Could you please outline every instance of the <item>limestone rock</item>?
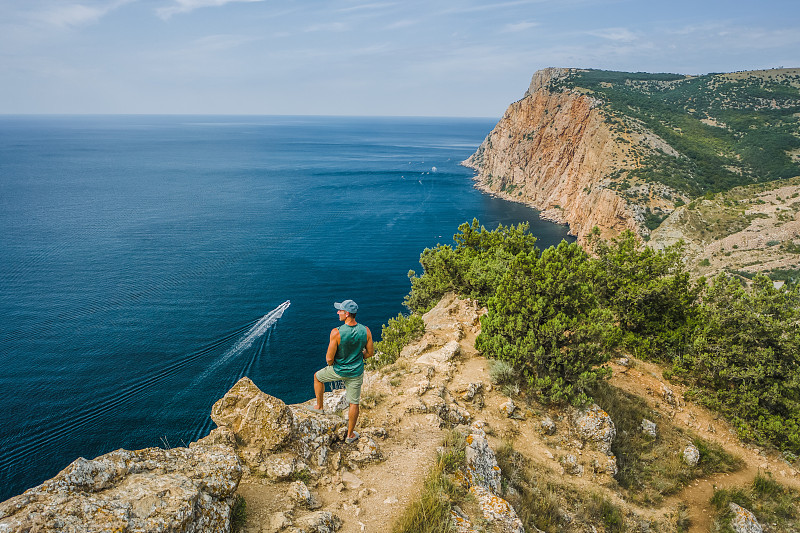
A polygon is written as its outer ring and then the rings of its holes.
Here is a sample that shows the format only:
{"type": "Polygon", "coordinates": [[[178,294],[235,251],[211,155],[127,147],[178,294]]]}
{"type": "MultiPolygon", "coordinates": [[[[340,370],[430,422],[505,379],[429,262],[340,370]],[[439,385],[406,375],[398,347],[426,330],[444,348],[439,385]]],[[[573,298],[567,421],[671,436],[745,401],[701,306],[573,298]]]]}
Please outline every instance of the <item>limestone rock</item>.
{"type": "Polygon", "coordinates": [[[687,465],[691,466],[695,466],[699,463],[700,457],[700,453],[697,447],[692,444],[688,444],[683,451],[682,456],[687,465]]]}
{"type": "MultiPolygon", "coordinates": [[[[617,141],[618,135],[606,121],[596,99],[591,96],[571,91],[550,91],[549,86],[556,70],[537,72],[526,96],[509,106],[506,112],[475,153],[461,164],[476,169],[477,188],[510,200],[525,203],[542,211],[542,218],[569,224],[571,233],[582,243],[596,225],[604,238],[616,235],[628,229],[640,234],[650,233],[644,224],[646,207],[671,212],[675,207],[668,197],[677,194],[662,185],[644,185],[641,204],[633,205],[620,193],[610,188],[606,177],[616,172],[625,172],[635,167],[635,163],[625,156],[628,144],[617,141]]],[[[644,150],[672,149],[651,131],[631,131],[631,142],[644,150]]]]}
{"type": "Polygon", "coordinates": [[[336,515],[328,511],[318,511],[309,515],[303,517],[295,521],[295,525],[306,533],[333,533],[341,528],[342,524],[342,520],[336,515]]]}
{"type": "Polygon", "coordinates": [[[284,402],[259,390],[257,386],[247,377],[242,377],[212,408],[211,418],[218,426],[229,428],[235,435],[242,457],[249,466],[257,466],[264,457],[285,443],[292,432],[293,413],[284,402]]]}
{"type": "Polygon", "coordinates": [[[342,389],[337,389],[331,392],[325,392],[323,399],[323,409],[326,414],[334,414],[341,411],[346,411],[349,407],[346,397],[346,391],[343,387],[342,389]]]}
{"type": "Polygon", "coordinates": [[[235,436],[232,430],[227,427],[218,427],[213,430],[205,437],[189,444],[190,449],[197,446],[224,445],[235,449],[236,443],[235,436]]]}
{"type": "Polygon", "coordinates": [[[310,491],[303,481],[298,480],[292,483],[288,491],[288,495],[291,500],[309,509],[317,509],[322,506],[314,495],[310,491]]]}
{"type": "Polygon", "coordinates": [[[377,444],[372,438],[362,434],[356,442],[356,451],[349,454],[347,458],[347,464],[352,469],[360,468],[368,464],[381,461],[383,457],[377,444]]]}
{"type": "Polygon", "coordinates": [[[291,512],[284,511],[280,512],[276,512],[271,515],[269,524],[270,526],[270,532],[278,532],[283,530],[291,526],[292,522],[291,517],[291,512]]]}
{"type": "Polygon", "coordinates": [[[346,420],[339,416],[315,413],[301,406],[289,406],[293,416],[291,429],[293,437],[287,445],[299,456],[308,461],[312,461],[321,466],[325,465],[330,451],[330,447],[334,440],[345,440],[337,436],[338,432],[343,430],[346,426],[346,420]]]}
{"type": "Polygon", "coordinates": [[[482,393],[483,389],[483,383],[478,382],[476,383],[469,383],[465,392],[463,393],[462,398],[467,401],[472,401],[476,395],[482,393]]]}
{"type": "Polygon", "coordinates": [[[304,469],[305,464],[299,463],[295,455],[290,453],[281,453],[268,456],[258,466],[255,471],[274,481],[280,481],[289,479],[296,473],[304,469]]]}
{"type": "Polygon", "coordinates": [[[752,512],[730,501],[729,506],[730,510],[733,512],[734,516],[731,521],[731,526],[736,533],[762,533],[763,529],[752,512]]]}
{"type": "Polygon", "coordinates": [[[517,408],[513,400],[509,398],[509,399],[500,406],[500,412],[505,416],[511,418],[517,408]]]}
{"type": "Polygon", "coordinates": [[[494,493],[500,492],[501,472],[496,460],[494,452],[489,445],[484,433],[482,430],[474,429],[466,438],[466,446],[465,450],[466,462],[466,472],[465,476],[470,486],[480,486],[494,493]]]}
{"type": "Polygon", "coordinates": [[[677,402],[673,391],[669,388],[666,385],[662,384],[662,397],[665,403],[672,406],[677,406],[677,402]]]}
{"type": "Polygon", "coordinates": [[[581,438],[594,444],[599,451],[608,455],[612,455],[611,448],[612,442],[616,435],[615,425],[608,414],[595,404],[590,407],[578,413],[576,420],[576,425],[581,438]]]}
{"type": "Polygon", "coordinates": [[[512,506],[505,500],[481,486],[471,486],[470,491],[477,499],[482,512],[484,519],[494,524],[504,533],[524,533],[525,529],[512,506]]]}
{"type": "Polygon", "coordinates": [[[656,438],[657,434],[657,424],[647,419],[643,419],[641,424],[641,428],[644,433],[652,438],[656,438]]]}
{"type": "Polygon", "coordinates": [[[451,522],[454,527],[456,533],[479,533],[479,530],[475,528],[472,522],[469,518],[458,506],[454,505],[450,513],[451,522]]]}
{"type": "Polygon", "coordinates": [[[562,458],[561,462],[563,467],[566,472],[572,475],[578,476],[582,476],[584,472],[584,468],[580,463],[579,465],[577,458],[573,454],[569,454],[562,458]]]}
{"type": "Polygon", "coordinates": [[[460,346],[458,342],[454,340],[447,343],[441,348],[424,354],[417,359],[418,364],[430,365],[439,370],[446,371],[450,360],[451,360],[460,353],[460,346]]]}
{"type": "Polygon", "coordinates": [[[548,415],[542,419],[540,424],[542,431],[545,435],[551,435],[555,434],[556,430],[557,430],[556,425],[550,417],[548,415]]]}
{"type": "Polygon", "coordinates": [[[50,480],[0,504],[0,531],[5,533],[34,531],[43,532],[147,531],[152,532],[194,531],[224,531],[229,523],[234,494],[242,474],[242,468],[234,451],[228,446],[215,445],[168,449],[150,448],[136,451],[118,450],[90,460],[79,458],[50,480]]]}

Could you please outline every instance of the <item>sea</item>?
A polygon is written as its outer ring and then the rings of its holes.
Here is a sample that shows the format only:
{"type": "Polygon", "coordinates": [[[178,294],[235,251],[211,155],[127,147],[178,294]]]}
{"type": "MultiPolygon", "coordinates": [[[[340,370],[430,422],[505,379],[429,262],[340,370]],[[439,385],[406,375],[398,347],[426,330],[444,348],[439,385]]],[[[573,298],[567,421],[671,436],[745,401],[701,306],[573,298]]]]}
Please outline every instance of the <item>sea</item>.
{"type": "Polygon", "coordinates": [[[324,365],[329,331],[339,323],[332,303],[353,298],[359,305],[358,320],[371,328],[376,338],[389,318],[408,312],[402,301],[410,289],[409,270],[421,273],[418,256],[427,247],[450,243],[460,224],[477,218],[486,228],[527,222],[542,248],[570,239],[565,227],[540,220],[534,209],[484,194],[473,187],[473,171],[460,165],[479,145],[497,121],[490,118],[382,118],[279,116],[0,116],[0,502],[50,478],[78,457],[92,458],[116,449],[184,446],[213,430],[210,408],[242,375],[251,378],[261,390],[292,404],[313,397],[312,373],[324,365]]]}

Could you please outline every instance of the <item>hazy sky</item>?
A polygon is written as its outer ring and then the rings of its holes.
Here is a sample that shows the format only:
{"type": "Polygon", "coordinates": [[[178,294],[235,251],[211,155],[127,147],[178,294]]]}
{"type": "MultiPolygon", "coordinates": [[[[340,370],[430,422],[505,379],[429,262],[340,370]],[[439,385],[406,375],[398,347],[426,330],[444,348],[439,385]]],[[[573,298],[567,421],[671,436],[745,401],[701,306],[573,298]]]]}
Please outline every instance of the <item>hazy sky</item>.
{"type": "Polygon", "coordinates": [[[471,116],[500,117],[509,103],[523,96],[534,70],[550,66],[696,74],[778,67],[800,67],[800,0],[527,0],[490,2],[445,0],[363,1],[333,0],[0,0],[0,113],[184,113],[471,116]]]}

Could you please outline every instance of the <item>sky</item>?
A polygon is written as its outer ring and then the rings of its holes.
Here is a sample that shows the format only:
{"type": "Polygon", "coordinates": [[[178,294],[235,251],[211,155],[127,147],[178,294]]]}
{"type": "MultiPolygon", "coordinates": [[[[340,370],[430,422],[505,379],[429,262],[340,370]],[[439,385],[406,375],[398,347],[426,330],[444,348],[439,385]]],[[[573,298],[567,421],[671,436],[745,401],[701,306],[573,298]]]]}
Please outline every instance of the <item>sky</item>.
{"type": "Polygon", "coordinates": [[[210,114],[501,117],[507,106],[524,95],[534,71],[548,66],[691,74],[800,66],[800,0],[513,0],[507,1],[405,0],[401,1],[361,0],[0,0],[0,114],[210,114]]]}

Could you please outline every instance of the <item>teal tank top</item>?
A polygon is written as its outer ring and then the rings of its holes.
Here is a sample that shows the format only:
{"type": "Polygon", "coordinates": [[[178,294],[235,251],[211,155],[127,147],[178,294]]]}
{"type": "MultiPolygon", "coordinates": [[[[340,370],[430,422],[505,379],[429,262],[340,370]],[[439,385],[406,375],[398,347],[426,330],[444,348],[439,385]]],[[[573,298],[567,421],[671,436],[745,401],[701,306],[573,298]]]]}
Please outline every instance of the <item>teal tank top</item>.
{"type": "Polygon", "coordinates": [[[362,374],[364,370],[364,360],[361,352],[365,347],[367,343],[367,328],[361,324],[356,324],[354,327],[344,324],[338,328],[340,336],[340,342],[334,360],[333,368],[336,373],[343,377],[356,377],[362,374]]]}

